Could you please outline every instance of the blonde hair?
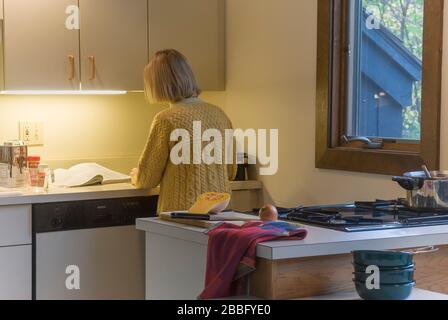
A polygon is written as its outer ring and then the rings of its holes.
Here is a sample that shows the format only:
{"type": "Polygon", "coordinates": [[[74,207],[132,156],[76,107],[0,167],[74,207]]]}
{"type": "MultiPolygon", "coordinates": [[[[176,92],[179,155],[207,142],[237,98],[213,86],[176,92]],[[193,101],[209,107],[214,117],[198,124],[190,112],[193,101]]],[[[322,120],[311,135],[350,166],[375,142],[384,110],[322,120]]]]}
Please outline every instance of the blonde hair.
{"type": "Polygon", "coordinates": [[[144,70],[145,90],[147,98],[152,102],[167,103],[165,102],[173,103],[190,98],[195,98],[199,96],[201,92],[191,68],[185,56],[173,49],[168,49],[156,53],[144,70]]]}

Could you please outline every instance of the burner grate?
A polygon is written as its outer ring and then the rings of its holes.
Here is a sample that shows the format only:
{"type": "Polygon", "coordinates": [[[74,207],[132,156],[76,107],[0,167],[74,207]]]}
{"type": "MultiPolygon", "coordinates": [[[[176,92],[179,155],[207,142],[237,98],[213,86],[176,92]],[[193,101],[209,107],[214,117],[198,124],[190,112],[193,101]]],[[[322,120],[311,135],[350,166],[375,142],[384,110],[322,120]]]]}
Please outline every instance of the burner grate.
{"type": "Polygon", "coordinates": [[[347,205],[304,207],[290,208],[280,208],[279,213],[279,217],[283,220],[309,224],[348,232],[378,230],[396,228],[401,228],[432,225],[448,224],[448,210],[436,210],[432,211],[424,210],[417,210],[406,207],[404,199],[396,200],[378,200],[370,202],[357,202],[347,205]]]}

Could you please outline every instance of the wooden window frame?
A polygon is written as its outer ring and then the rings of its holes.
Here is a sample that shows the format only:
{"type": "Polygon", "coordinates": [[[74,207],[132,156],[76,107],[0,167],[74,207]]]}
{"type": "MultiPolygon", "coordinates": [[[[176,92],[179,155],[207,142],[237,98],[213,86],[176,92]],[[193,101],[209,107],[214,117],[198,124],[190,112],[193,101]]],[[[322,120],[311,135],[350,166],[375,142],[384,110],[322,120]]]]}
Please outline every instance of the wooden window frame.
{"type": "Polygon", "coordinates": [[[443,0],[425,0],[424,13],[424,32],[422,96],[422,110],[421,139],[420,143],[398,143],[394,141],[384,141],[384,149],[376,150],[363,149],[361,143],[355,143],[344,145],[341,138],[344,127],[346,105],[345,100],[345,74],[347,42],[345,28],[347,0],[318,0],[318,40],[316,101],[317,105],[316,130],[316,168],[393,175],[400,175],[405,172],[419,170],[424,163],[432,170],[440,170],[440,135],[442,63],[443,25],[443,0]]]}

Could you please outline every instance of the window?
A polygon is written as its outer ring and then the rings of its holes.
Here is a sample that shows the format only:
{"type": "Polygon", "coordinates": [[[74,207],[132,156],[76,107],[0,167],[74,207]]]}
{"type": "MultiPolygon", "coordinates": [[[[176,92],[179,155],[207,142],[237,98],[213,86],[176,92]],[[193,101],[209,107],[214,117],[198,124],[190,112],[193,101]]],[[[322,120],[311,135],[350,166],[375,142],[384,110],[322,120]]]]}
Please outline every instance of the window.
{"type": "Polygon", "coordinates": [[[389,174],[401,174],[406,171],[413,171],[426,164],[433,169],[438,169],[439,163],[441,74],[442,48],[443,0],[319,0],[317,108],[317,147],[316,167],[321,168],[389,174]]]}
{"type": "Polygon", "coordinates": [[[423,32],[424,5],[423,0],[383,0],[371,0],[355,1],[351,0],[349,5],[348,26],[349,49],[347,71],[347,125],[346,132],[348,136],[361,136],[373,138],[401,139],[415,141],[420,141],[420,126],[423,32]]]}

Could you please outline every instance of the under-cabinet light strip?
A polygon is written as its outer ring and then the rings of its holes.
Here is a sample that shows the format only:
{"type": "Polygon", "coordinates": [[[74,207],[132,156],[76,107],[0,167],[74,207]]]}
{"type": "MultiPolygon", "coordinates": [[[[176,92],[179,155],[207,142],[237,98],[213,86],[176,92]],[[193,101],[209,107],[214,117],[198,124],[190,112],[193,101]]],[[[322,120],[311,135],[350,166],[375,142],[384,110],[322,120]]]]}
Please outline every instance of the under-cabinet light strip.
{"type": "Polygon", "coordinates": [[[73,91],[67,90],[7,90],[5,91],[0,91],[0,94],[5,95],[122,95],[127,93],[127,91],[109,90],[71,90],[73,91]]]}

